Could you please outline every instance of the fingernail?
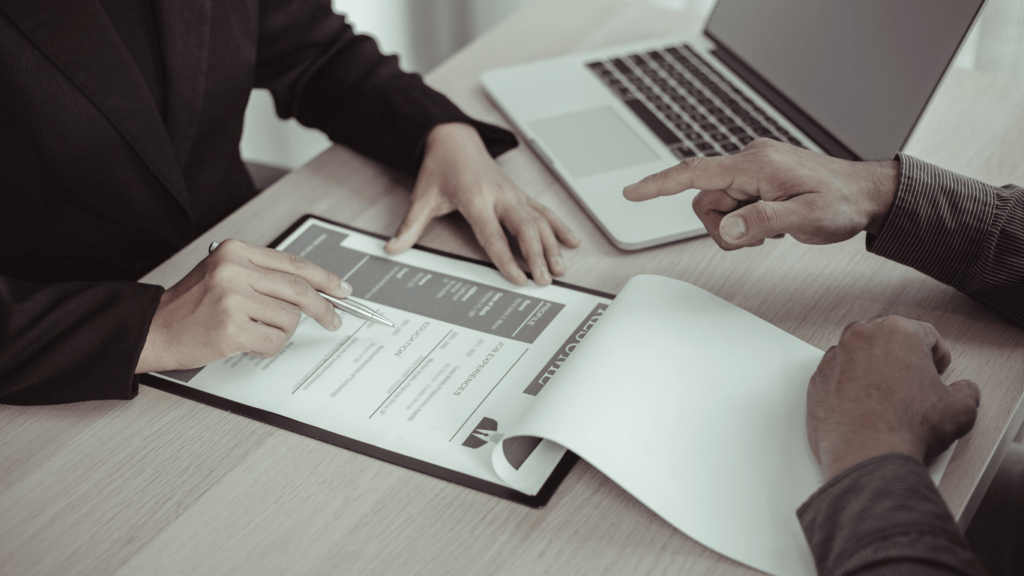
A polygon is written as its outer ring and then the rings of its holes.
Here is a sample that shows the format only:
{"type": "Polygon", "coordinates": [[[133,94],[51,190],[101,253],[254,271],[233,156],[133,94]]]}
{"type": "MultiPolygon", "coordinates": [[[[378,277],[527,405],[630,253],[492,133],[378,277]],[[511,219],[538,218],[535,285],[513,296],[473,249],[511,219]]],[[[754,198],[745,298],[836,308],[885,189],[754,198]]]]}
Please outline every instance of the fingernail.
{"type": "Polygon", "coordinates": [[[569,232],[569,238],[572,242],[577,244],[581,242],[581,240],[578,236],[573,233],[569,232]]]}
{"type": "Polygon", "coordinates": [[[340,282],[340,289],[346,297],[352,293],[353,289],[351,285],[342,279],[340,282]]]}
{"type": "Polygon", "coordinates": [[[560,270],[565,270],[565,265],[562,256],[555,256],[552,260],[553,268],[560,270]]]}
{"type": "Polygon", "coordinates": [[[628,194],[635,186],[635,184],[630,184],[632,185],[625,186],[622,191],[624,196],[628,195],[628,194]]]}
{"type": "Polygon", "coordinates": [[[332,327],[335,331],[339,329],[342,325],[342,320],[340,312],[335,312],[334,320],[332,327]]]}
{"type": "Polygon", "coordinates": [[[743,238],[746,232],[746,228],[744,220],[740,217],[736,216],[723,219],[720,229],[721,234],[724,239],[731,242],[739,240],[743,238]]]}
{"type": "Polygon", "coordinates": [[[551,277],[548,268],[545,266],[540,268],[538,275],[538,280],[546,284],[551,282],[551,277]]]}

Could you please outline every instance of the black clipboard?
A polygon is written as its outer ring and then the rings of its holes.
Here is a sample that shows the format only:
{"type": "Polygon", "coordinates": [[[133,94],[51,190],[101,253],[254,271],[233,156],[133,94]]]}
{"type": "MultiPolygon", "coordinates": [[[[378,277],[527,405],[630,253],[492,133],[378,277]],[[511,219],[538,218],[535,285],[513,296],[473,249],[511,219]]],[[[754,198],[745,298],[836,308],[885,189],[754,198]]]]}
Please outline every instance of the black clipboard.
{"type": "MultiPolygon", "coordinates": [[[[150,387],[326,443],[418,472],[534,508],[543,508],[580,458],[568,450],[536,496],[530,496],[504,486],[477,478],[344,436],[270,412],[205,392],[150,374],[143,374],[139,381],[150,387]]],[[[308,220],[313,219],[386,241],[386,236],[353,227],[307,213],[270,243],[268,247],[276,247],[308,220]]],[[[496,269],[492,263],[449,253],[427,247],[415,246],[411,250],[418,250],[496,269]]],[[[614,299],[613,295],[555,280],[552,284],[605,298],[614,299]]]]}

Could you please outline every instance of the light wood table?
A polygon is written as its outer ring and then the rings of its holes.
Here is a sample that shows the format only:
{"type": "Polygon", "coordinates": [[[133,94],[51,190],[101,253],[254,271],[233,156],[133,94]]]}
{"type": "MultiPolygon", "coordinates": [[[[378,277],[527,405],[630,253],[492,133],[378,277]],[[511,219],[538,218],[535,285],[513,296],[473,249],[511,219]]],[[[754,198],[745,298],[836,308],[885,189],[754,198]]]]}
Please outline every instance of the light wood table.
{"type": "MultiPolygon", "coordinates": [[[[0,574],[117,574],[740,574],[754,571],[710,551],[678,532],[585,462],[577,465],[545,510],[530,509],[145,387],[136,399],[34,408],[0,407],[0,574]]],[[[1019,427],[1018,407],[1024,387],[1024,333],[964,296],[912,270],[864,252],[863,237],[830,247],[807,247],[786,239],[755,249],[723,254],[707,237],[632,254],[614,248],[529,150],[522,147],[501,157],[500,165],[521,187],[559,213],[585,241],[583,247],[567,253],[568,282],[615,293],[637,272],[658,273],[699,285],[823,349],[835,342],[846,323],[883,314],[900,314],[934,323],[954,351],[947,381],[968,377],[981,384],[983,401],[977,427],[959,445],[940,487],[953,512],[965,521],[988,481],[983,477],[1009,430],[1019,427]]],[[[665,11],[634,3],[591,0],[537,0],[430,73],[426,80],[479,118],[507,125],[481,92],[477,74],[488,68],[701,27],[695,15],[665,11]]],[[[170,285],[201,259],[210,240],[236,237],[264,245],[306,212],[386,234],[396,229],[407,206],[411,180],[336,146],[272,187],[147,276],[144,281],[170,285]]],[[[992,183],[1024,182],[1024,81],[955,70],[938,94],[907,149],[919,157],[992,183]]],[[[485,257],[462,220],[452,217],[431,225],[422,244],[475,258],[485,257]]]]}

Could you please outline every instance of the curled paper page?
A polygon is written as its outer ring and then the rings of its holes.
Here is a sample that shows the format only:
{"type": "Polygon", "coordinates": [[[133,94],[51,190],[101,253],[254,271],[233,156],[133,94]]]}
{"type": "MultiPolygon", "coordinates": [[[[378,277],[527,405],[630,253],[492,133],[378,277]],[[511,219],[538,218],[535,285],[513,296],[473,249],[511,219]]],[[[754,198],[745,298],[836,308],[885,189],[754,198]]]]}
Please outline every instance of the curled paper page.
{"type": "MultiPolygon", "coordinates": [[[[559,444],[581,456],[682,532],[712,549],[762,571],[780,575],[815,575],[814,561],[794,512],[823,482],[805,436],[806,386],[824,353],[818,349],[727,302],[689,284],[657,276],[637,276],[628,283],[587,338],[549,382],[533,408],[504,432],[491,459],[501,480],[518,489],[527,488],[518,470],[509,464],[508,446],[532,437],[559,444]]],[[[932,470],[937,481],[948,460],[948,454],[932,470]]]]}

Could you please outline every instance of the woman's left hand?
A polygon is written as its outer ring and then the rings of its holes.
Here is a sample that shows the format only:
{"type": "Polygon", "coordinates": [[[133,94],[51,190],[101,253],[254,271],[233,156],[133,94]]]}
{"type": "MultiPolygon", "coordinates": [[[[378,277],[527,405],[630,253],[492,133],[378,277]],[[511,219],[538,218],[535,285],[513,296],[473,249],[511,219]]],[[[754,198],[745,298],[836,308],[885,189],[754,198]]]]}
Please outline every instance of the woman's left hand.
{"type": "Polygon", "coordinates": [[[402,252],[415,244],[431,220],[458,210],[468,221],[478,241],[503,275],[515,284],[526,285],[527,279],[512,253],[506,233],[515,238],[535,282],[540,285],[550,285],[553,276],[565,274],[565,266],[561,254],[561,244],[575,249],[581,242],[564,223],[547,208],[524,193],[502,172],[487,151],[476,130],[468,124],[450,123],[436,126],[428,136],[424,158],[413,192],[411,206],[397,233],[384,247],[390,255],[402,252]]]}

